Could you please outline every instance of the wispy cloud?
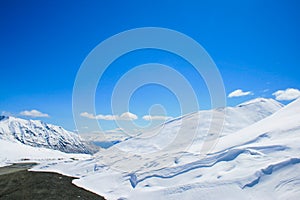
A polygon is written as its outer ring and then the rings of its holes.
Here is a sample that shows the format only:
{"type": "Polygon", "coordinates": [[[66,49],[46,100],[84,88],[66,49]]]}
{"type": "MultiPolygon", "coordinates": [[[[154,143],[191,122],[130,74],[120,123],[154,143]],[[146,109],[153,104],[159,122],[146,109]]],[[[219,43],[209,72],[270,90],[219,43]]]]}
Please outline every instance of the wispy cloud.
{"type": "Polygon", "coordinates": [[[26,110],[21,112],[20,111],[20,115],[31,117],[37,118],[38,117],[49,117],[49,115],[45,113],[43,113],[37,110],[29,110],[31,111],[26,110]]]}
{"type": "Polygon", "coordinates": [[[230,98],[234,97],[238,97],[250,95],[254,94],[250,91],[245,92],[240,89],[238,89],[232,92],[227,96],[230,98]]]}
{"type": "Polygon", "coordinates": [[[4,111],[2,111],[1,114],[3,116],[14,116],[14,114],[10,112],[4,111]]]}
{"type": "Polygon", "coordinates": [[[146,115],[142,117],[143,119],[147,121],[154,120],[167,120],[173,118],[169,116],[158,116],[146,115]]]}
{"type": "Polygon", "coordinates": [[[124,131],[124,129],[122,128],[118,128],[120,127],[114,129],[108,130],[106,130],[105,133],[120,133],[124,131]]]}
{"type": "Polygon", "coordinates": [[[104,115],[98,114],[100,115],[94,115],[90,113],[86,112],[84,112],[80,114],[80,116],[85,117],[90,119],[103,120],[134,120],[138,119],[137,115],[134,114],[129,112],[126,112],[120,115],[104,115]]]}
{"type": "Polygon", "coordinates": [[[273,93],[272,95],[274,95],[277,101],[278,100],[292,100],[296,99],[300,97],[300,90],[292,88],[289,88],[285,90],[279,90],[273,93]]]}
{"type": "Polygon", "coordinates": [[[264,93],[265,93],[269,91],[271,89],[265,89],[261,92],[264,93]]]}

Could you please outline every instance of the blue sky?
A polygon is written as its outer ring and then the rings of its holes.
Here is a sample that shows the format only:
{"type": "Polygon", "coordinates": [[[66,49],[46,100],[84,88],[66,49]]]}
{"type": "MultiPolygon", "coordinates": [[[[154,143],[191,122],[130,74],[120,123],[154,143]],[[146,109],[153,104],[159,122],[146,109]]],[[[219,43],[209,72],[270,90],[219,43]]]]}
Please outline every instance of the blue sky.
{"type": "MultiPolygon", "coordinates": [[[[0,1],[0,56],[1,60],[0,111],[4,113],[19,116],[21,111],[29,111],[34,109],[50,116],[42,119],[47,122],[61,125],[70,130],[75,130],[72,114],[72,91],[77,72],[81,64],[90,51],[102,41],[113,35],[129,29],[141,27],[164,27],[181,32],[191,37],[203,46],[215,62],[223,78],[227,95],[235,90],[240,89],[251,94],[240,97],[228,98],[226,103],[231,106],[256,97],[274,97],[273,93],[279,90],[284,90],[288,88],[299,88],[300,82],[300,24],[299,1],[184,1],[42,1],[22,1],[0,1]]],[[[195,90],[199,99],[199,103],[204,110],[210,107],[208,93],[201,77],[195,76],[192,67],[183,60],[169,53],[155,50],[135,52],[122,57],[115,61],[109,68],[98,86],[96,97],[96,113],[106,115],[111,114],[108,104],[112,89],[117,80],[127,71],[139,64],[150,62],[157,62],[171,66],[186,76],[195,90]]],[[[176,99],[168,89],[149,84],[135,92],[130,103],[130,112],[134,113],[139,117],[138,121],[142,126],[148,123],[140,118],[148,113],[149,107],[154,104],[160,104],[164,105],[168,115],[175,117],[180,113],[176,99]]],[[[105,129],[111,129],[115,127],[111,121],[107,121],[103,123],[105,129]]]]}

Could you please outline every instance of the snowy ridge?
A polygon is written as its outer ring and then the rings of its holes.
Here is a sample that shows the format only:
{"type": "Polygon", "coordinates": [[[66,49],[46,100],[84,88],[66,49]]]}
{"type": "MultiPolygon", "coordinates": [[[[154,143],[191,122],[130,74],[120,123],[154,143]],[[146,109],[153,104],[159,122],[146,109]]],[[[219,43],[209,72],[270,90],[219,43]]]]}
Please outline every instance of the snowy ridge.
{"type": "MultiPolygon", "coordinates": [[[[185,131],[191,133],[195,133],[193,144],[188,151],[192,153],[197,153],[198,150],[207,134],[211,124],[212,116],[213,114],[217,119],[221,119],[225,116],[222,131],[220,134],[220,138],[242,129],[263,119],[281,109],[284,105],[272,99],[259,98],[244,103],[234,107],[219,108],[212,110],[204,110],[173,119],[158,127],[150,131],[144,132],[141,137],[133,138],[118,144],[116,146],[124,151],[145,153],[143,152],[154,152],[168,145],[172,138],[175,138],[178,131],[182,126],[182,120],[185,120],[187,127],[185,127],[185,131]],[[156,135],[155,137],[151,137],[148,139],[143,139],[149,135],[156,135]],[[169,140],[165,138],[170,138],[169,140]]],[[[186,141],[182,140],[183,146],[186,141]]]]}
{"type": "Polygon", "coordinates": [[[290,158],[288,159],[274,164],[268,165],[268,166],[264,168],[259,170],[260,171],[255,172],[255,179],[250,182],[246,184],[242,185],[242,189],[244,189],[246,187],[252,187],[259,183],[260,179],[264,176],[266,175],[270,175],[274,172],[290,165],[292,165],[300,163],[300,158],[290,158]]]}
{"type": "MultiPolygon", "coordinates": [[[[199,168],[206,168],[211,167],[218,163],[223,161],[227,162],[233,160],[241,154],[248,153],[254,155],[259,153],[255,150],[250,149],[252,148],[246,148],[244,149],[232,149],[220,152],[216,154],[197,161],[182,165],[173,167],[165,168],[160,170],[143,173],[138,175],[134,174],[130,175],[130,181],[133,187],[136,187],[137,184],[151,178],[171,178],[199,168]]],[[[264,147],[268,149],[273,147],[264,147]]]]}
{"type": "Polygon", "coordinates": [[[48,124],[38,120],[27,120],[13,117],[9,116],[0,116],[0,139],[9,141],[14,142],[19,142],[23,144],[35,147],[42,147],[57,150],[64,152],[71,153],[90,153],[89,149],[83,144],[79,135],[68,131],[59,126],[48,124]]]}
{"type": "Polygon", "coordinates": [[[255,98],[257,99],[253,99],[242,103],[236,106],[238,107],[247,106],[247,105],[256,104],[265,104],[265,105],[269,104],[269,106],[273,105],[275,106],[279,106],[283,107],[283,104],[282,104],[275,100],[270,98],[266,99],[268,98],[255,98]]]}

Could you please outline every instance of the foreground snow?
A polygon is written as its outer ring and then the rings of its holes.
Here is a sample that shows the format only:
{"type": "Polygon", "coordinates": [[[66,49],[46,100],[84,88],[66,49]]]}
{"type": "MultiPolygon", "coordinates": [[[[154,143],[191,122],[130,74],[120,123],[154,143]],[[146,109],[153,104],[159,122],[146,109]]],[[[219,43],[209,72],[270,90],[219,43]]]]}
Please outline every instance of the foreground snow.
{"type": "MultiPolygon", "coordinates": [[[[108,199],[300,199],[300,193],[300,145],[300,99],[295,101],[266,118],[240,130],[222,135],[215,147],[206,157],[193,150],[184,152],[169,151],[167,155],[160,151],[155,154],[135,154],[125,153],[121,154],[113,148],[108,149],[98,153],[94,158],[73,163],[51,162],[38,166],[33,170],[44,170],[55,171],[69,175],[80,177],[80,179],[74,180],[74,184],[92,191],[101,195],[108,199]]],[[[175,129],[177,122],[173,123],[175,129]]],[[[169,129],[173,126],[170,122],[169,129]]],[[[119,146],[125,145],[120,142],[119,146]]]]}
{"type": "Polygon", "coordinates": [[[60,151],[44,148],[40,148],[28,146],[18,142],[14,142],[10,141],[0,140],[0,167],[10,165],[14,163],[26,162],[47,163],[50,161],[53,162],[66,162],[64,161],[72,162],[75,160],[83,160],[91,158],[91,155],[85,154],[77,154],[65,153],[60,151]]]}

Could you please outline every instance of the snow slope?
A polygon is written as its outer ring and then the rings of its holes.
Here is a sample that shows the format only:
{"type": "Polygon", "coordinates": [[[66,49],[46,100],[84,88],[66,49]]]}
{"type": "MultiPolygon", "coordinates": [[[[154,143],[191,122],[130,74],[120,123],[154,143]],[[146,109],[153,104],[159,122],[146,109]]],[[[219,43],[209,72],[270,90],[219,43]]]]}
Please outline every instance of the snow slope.
{"type": "MultiPolygon", "coordinates": [[[[74,180],[74,184],[92,191],[104,196],[108,199],[300,199],[300,193],[300,117],[300,98],[275,113],[251,125],[230,133],[222,133],[214,149],[205,156],[192,151],[180,152],[170,151],[166,154],[162,151],[151,154],[132,154],[128,153],[121,154],[113,148],[101,151],[92,159],[81,161],[68,165],[64,163],[48,163],[38,166],[33,170],[51,170],[70,175],[75,175],[81,179],[74,180]],[[126,167],[124,163],[131,165],[126,167]]],[[[257,99],[237,106],[236,108],[243,109],[248,106],[252,106],[252,110],[258,107],[256,111],[260,117],[260,103],[265,99],[257,99]]],[[[168,129],[177,128],[176,120],[168,124],[168,129]]],[[[239,119],[234,119],[237,124],[239,119]]],[[[232,120],[228,118],[228,123],[232,120]]]]}
{"type": "Polygon", "coordinates": [[[91,155],[85,154],[74,154],[61,152],[61,151],[44,148],[39,148],[26,145],[23,144],[17,141],[13,142],[4,140],[0,140],[0,167],[8,165],[15,163],[24,162],[34,162],[39,163],[51,161],[52,162],[72,162],[73,160],[82,159],[87,159],[91,158],[91,155]]]}
{"type": "Polygon", "coordinates": [[[126,152],[141,153],[141,154],[155,152],[165,148],[167,146],[178,136],[182,135],[179,142],[174,148],[175,153],[179,149],[193,153],[199,153],[204,140],[211,131],[215,128],[217,129],[219,123],[222,129],[219,136],[222,137],[237,131],[250,125],[272,114],[282,108],[282,104],[272,99],[257,98],[234,107],[219,108],[212,110],[204,110],[171,120],[150,131],[144,132],[137,137],[118,144],[116,147],[126,152]]]}
{"type": "Polygon", "coordinates": [[[90,153],[89,149],[82,143],[81,139],[77,134],[67,131],[61,127],[45,123],[41,121],[37,120],[27,120],[13,117],[9,116],[0,116],[0,140],[4,140],[14,142],[18,141],[24,144],[29,145],[35,147],[43,147],[51,149],[58,150],[69,153],[90,153]]]}

